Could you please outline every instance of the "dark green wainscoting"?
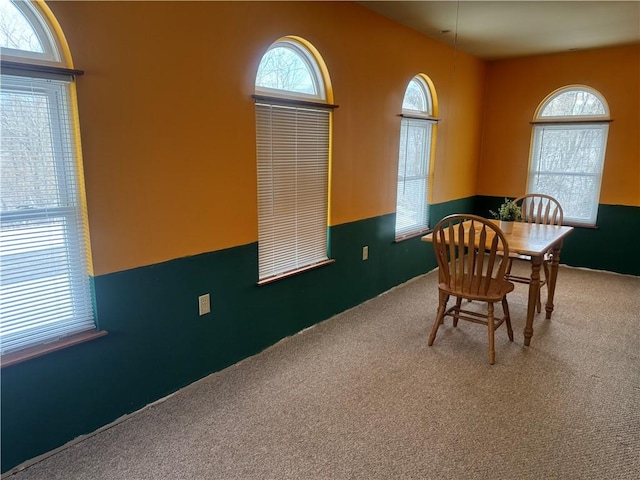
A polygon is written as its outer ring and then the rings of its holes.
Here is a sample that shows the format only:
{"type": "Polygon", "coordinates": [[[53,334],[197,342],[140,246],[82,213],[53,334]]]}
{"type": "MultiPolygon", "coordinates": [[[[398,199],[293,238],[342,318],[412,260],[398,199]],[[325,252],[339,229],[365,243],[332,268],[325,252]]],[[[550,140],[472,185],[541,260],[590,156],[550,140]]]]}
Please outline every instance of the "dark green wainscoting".
{"type": "MultiPolygon", "coordinates": [[[[1,396],[2,472],[7,471],[22,463],[61,446],[79,436],[88,434],[197,380],[257,353],[282,339],[354,306],[412,278],[430,271],[436,266],[431,245],[420,241],[419,237],[394,243],[394,215],[386,215],[330,228],[330,256],[334,263],[262,286],[257,286],[257,243],[101,276],[94,278],[99,328],[110,332],[105,337],[2,369],[1,396]],[[210,292],[212,314],[198,316],[198,296],[210,292]],[[369,246],[369,260],[362,261],[362,248],[369,246]]],[[[449,213],[471,208],[473,198],[433,206],[431,214],[434,221],[449,213]]]]}
{"type": "MultiPolygon", "coordinates": [[[[597,228],[576,227],[572,233],[566,237],[561,255],[560,263],[574,266],[640,276],[640,256],[637,252],[637,244],[640,237],[640,207],[600,204],[598,209],[597,228]]],[[[479,215],[489,217],[489,209],[495,210],[504,201],[504,197],[478,196],[475,200],[475,212],[479,215]]]]}

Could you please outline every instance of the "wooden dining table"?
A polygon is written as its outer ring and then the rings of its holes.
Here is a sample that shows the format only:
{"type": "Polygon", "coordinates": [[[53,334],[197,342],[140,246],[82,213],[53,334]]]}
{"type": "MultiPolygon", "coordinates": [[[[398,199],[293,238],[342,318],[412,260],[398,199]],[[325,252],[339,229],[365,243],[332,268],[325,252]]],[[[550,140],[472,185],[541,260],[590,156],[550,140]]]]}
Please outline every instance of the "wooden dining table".
{"type": "MultiPolygon", "coordinates": [[[[550,251],[552,260],[550,264],[549,273],[547,280],[547,299],[545,307],[546,318],[550,320],[554,307],[554,298],[560,255],[564,239],[574,228],[569,226],[545,225],[515,221],[512,232],[504,234],[509,247],[509,253],[529,256],[531,265],[531,272],[529,286],[526,324],[524,331],[524,345],[529,347],[533,332],[533,323],[536,307],[540,292],[540,270],[546,253],[550,251]]],[[[432,242],[432,232],[422,237],[422,241],[432,242]]]]}

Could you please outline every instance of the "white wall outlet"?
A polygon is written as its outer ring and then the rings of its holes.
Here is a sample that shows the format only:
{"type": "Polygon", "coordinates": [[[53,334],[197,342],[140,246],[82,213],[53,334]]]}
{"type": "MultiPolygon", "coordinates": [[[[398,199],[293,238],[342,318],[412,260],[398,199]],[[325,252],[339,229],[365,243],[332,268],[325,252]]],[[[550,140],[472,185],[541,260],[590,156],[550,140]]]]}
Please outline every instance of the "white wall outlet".
{"type": "Polygon", "coordinates": [[[198,297],[199,311],[199,315],[201,316],[210,313],[211,309],[210,302],[210,296],[209,294],[205,294],[198,297]]]}
{"type": "Polygon", "coordinates": [[[362,251],[362,259],[363,261],[368,259],[369,253],[368,246],[363,246],[362,251]]]}

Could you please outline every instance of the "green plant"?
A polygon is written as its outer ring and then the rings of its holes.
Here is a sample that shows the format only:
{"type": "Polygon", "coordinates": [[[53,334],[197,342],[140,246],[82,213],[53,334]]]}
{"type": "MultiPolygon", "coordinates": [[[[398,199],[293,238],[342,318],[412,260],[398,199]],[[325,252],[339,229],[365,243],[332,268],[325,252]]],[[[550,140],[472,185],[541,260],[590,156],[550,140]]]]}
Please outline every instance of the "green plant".
{"type": "Polygon", "coordinates": [[[516,204],[510,199],[505,197],[505,202],[501,204],[497,212],[492,210],[489,212],[497,219],[503,221],[520,221],[522,218],[522,214],[521,207],[516,204]]]}

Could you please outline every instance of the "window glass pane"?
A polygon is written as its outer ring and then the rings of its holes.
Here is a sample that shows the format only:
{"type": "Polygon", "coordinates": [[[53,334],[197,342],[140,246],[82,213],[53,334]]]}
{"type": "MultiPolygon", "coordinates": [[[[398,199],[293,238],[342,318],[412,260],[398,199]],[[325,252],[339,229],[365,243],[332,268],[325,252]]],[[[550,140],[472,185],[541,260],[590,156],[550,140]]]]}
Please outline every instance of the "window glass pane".
{"type": "Polygon", "coordinates": [[[561,125],[563,126],[548,126],[541,129],[541,143],[538,169],[545,171],[553,171],[557,172],[595,174],[601,170],[601,161],[606,127],[598,126],[561,125]]]}
{"type": "Polygon", "coordinates": [[[427,209],[424,184],[424,179],[406,179],[398,182],[398,192],[396,218],[396,230],[403,231],[410,233],[414,230],[419,231],[426,227],[426,217],[427,209]]]}
{"type": "Polygon", "coordinates": [[[407,88],[405,93],[402,106],[403,110],[411,110],[425,113],[429,113],[428,102],[423,88],[420,81],[414,78],[412,79],[407,88]]]}
{"type": "Polygon", "coordinates": [[[2,211],[50,207],[59,205],[58,193],[58,180],[56,174],[56,158],[53,153],[53,136],[51,130],[49,96],[46,92],[25,92],[3,90],[1,94],[2,122],[2,174],[0,178],[0,186],[2,190],[2,211]]]}
{"type": "Polygon", "coordinates": [[[42,44],[32,25],[18,8],[17,8],[8,0],[0,0],[0,45],[1,47],[40,53],[44,52],[42,44]]]}
{"type": "Polygon", "coordinates": [[[557,199],[563,207],[564,221],[572,221],[580,223],[585,223],[596,219],[591,217],[595,212],[593,199],[597,197],[599,189],[599,182],[597,176],[572,176],[542,172],[537,172],[531,177],[531,181],[533,189],[536,193],[544,193],[552,196],[557,199]]]}
{"type": "Polygon", "coordinates": [[[565,91],[554,97],[544,106],[539,117],[585,116],[599,116],[606,115],[605,108],[601,100],[591,93],[584,90],[571,90],[565,91]]]}
{"type": "Polygon", "coordinates": [[[315,76],[310,66],[304,57],[295,48],[283,45],[272,48],[263,56],[259,66],[256,81],[256,86],[266,88],[311,95],[318,95],[316,84],[314,80],[315,76]]]}
{"type": "Polygon", "coordinates": [[[405,178],[418,176],[421,177],[426,177],[426,163],[425,161],[427,142],[430,135],[431,125],[426,122],[405,122],[401,131],[401,148],[400,153],[402,170],[398,173],[405,178]]]}

